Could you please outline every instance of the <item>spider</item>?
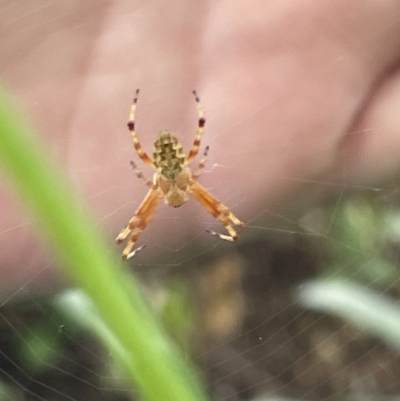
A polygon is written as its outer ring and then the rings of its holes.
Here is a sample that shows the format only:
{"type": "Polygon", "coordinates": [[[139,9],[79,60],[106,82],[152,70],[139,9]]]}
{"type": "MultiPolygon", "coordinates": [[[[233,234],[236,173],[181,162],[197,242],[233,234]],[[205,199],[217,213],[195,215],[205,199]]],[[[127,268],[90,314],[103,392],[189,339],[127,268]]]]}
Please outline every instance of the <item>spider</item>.
{"type": "Polygon", "coordinates": [[[152,181],[147,179],[132,160],[131,164],[138,178],[143,180],[150,189],[143,201],[127,225],[116,238],[117,245],[121,243],[131,234],[130,238],[122,253],[122,259],[128,259],[134,256],[142,247],[132,250],[140,235],[151,219],[159,202],[163,197],[166,204],[176,208],[187,202],[189,193],[198,200],[205,209],[224,224],[229,235],[208,231],[213,235],[228,241],[236,241],[238,236],[231,223],[242,228],[245,224],[237,218],[228,208],[210,194],[197,180],[204,167],[209,148],[206,147],[202,158],[197,168],[193,173],[187,165],[191,163],[198,152],[206,121],[203,108],[195,90],[193,91],[198,111],[198,126],[194,142],[188,155],[186,156],[179,141],[171,132],[164,130],[160,132],[154,144],[153,160],[148,156],[143,149],[137,137],[135,129],[135,113],[139,92],[137,88],[130,112],[128,126],[136,152],[145,163],[156,170],[152,181]]]}

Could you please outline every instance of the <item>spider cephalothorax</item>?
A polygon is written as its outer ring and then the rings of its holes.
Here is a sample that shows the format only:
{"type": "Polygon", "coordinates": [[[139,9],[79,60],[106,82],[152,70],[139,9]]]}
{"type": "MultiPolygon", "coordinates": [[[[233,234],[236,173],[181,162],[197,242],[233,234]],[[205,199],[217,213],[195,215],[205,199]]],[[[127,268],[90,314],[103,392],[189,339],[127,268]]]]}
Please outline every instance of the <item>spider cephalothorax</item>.
{"type": "MultiPolygon", "coordinates": [[[[161,131],[154,144],[153,160],[145,153],[138,140],[135,130],[135,113],[139,90],[137,90],[131,109],[128,125],[136,151],[141,159],[156,170],[152,181],[146,179],[141,171],[136,171],[137,176],[145,181],[150,190],[133,217],[117,237],[117,243],[123,242],[131,232],[131,237],[122,254],[124,259],[129,259],[137,252],[132,250],[141,232],[145,229],[161,199],[164,198],[165,203],[174,207],[179,207],[188,200],[188,193],[192,195],[202,204],[204,208],[225,225],[229,235],[212,232],[210,233],[223,239],[232,241],[237,240],[238,236],[231,223],[243,227],[244,223],[231,213],[229,209],[210,194],[197,180],[203,168],[208,151],[208,146],[204,152],[203,157],[194,173],[187,166],[194,158],[198,152],[205,123],[204,111],[195,91],[193,91],[197,105],[199,117],[197,132],[193,145],[187,157],[178,139],[171,133],[165,130],[161,131]]],[[[136,169],[136,165],[132,162],[132,168],[136,169]]]]}

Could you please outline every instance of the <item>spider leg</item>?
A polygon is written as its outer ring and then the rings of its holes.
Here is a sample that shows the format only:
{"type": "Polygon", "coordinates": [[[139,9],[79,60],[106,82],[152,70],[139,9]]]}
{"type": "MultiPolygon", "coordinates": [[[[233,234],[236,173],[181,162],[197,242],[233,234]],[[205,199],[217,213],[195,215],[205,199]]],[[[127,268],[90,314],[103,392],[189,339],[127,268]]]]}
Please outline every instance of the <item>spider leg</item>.
{"type": "Polygon", "coordinates": [[[152,159],[146,154],[141,145],[137,137],[135,129],[135,114],[138,97],[139,93],[139,89],[137,89],[135,93],[135,97],[132,104],[130,112],[129,120],[127,125],[131,134],[132,140],[134,144],[135,149],[141,159],[147,164],[152,167],[154,167],[154,163],[152,159]]]}
{"type": "Polygon", "coordinates": [[[203,156],[197,168],[192,175],[193,179],[197,179],[201,173],[205,166],[205,164],[207,157],[209,149],[209,146],[207,146],[204,151],[203,156]]]}
{"type": "Polygon", "coordinates": [[[138,178],[144,181],[147,186],[152,189],[156,188],[155,187],[154,183],[150,180],[146,178],[142,172],[138,169],[134,161],[130,161],[131,166],[135,173],[138,178]]]}
{"type": "Polygon", "coordinates": [[[212,231],[208,231],[213,235],[215,235],[222,239],[230,241],[235,241],[238,239],[238,235],[232,225],[232,223],[237,226],[242,227],[244,226],[244,223],[237,218],[228,208],[215,198],[201,185],[196,181],[192,181],[190,191],[193,196],[202,204],[202,206],[216,218],[221,221],[224,225],[229,234],[230,235],[220,234],[212,231]]]}
{"type": "Polygon", "coordinates": [[[128,259],[135,255],[135,254],[141,247],[131,253],[131,251],[140,235],[143,230],[144,230],[151,219],[162,196],[159,191],[158,187],[157,187],[150,190],[130,221],[126,227],[121,232],[116,239],[117,244],[119,244],[125,240],[131,232],[131,236],[123,251],[122,256],[123,259],[128,259]]]}
{"type": "Polygon", "coordinates": [[[193,91],[193,92],[197,106],[198,114],[198,126],[196,136],[194,142],[190,151],[188,155],[185,160],[186,165],[190,163],[194,158],[197,155],[201,140],[203,133],[206,120],[205,117],[204,110],[196,91],[193,91]]]}

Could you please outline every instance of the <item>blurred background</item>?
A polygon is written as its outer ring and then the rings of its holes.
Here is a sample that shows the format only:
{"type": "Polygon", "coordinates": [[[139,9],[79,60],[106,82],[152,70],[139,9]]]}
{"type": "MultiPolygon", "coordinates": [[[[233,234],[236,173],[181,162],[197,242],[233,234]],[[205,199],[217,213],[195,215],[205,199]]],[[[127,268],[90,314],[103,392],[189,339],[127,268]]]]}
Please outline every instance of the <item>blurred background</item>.
{"type": "MultiPolygon", "coordinates": [[[[360,91],[356,84],[347,92],[334,89],[340,80],[340,73],[334,76],[327,108],[319,111],[315,104],[327,95],[324,88],[321,99],[303,91],[304,101],[288,100],[304,77],[292,72],[293,42],[258,41],[251,35],[237,38],[231,23],[219,24],[220,18],[233,19],[230,6],[225,4],[213,13],[210,3],[113,2],[0,1],[0,75],[2,82],[57,162],[60,170],[70,177],[84,206],[95,216],[98,228],[118,254],[114,239],[147,192],[128,167],[131,159],[138,161],[125,126],[135,87],[143,88],[138,108],[141,141],[150,154],[157,131],[168,127],[178,132],[187,150],[194,138],[197,117],[191,90],[197,87],[206,110],[207,124],[202,146],[212,147],[203,177],[206,187],[247,223],[237,244],[226,243],[205,233],[207,229],[222,231],[222,226],[193,202],[178,210],[161,206],[140,241],[147,246],[126,266],[139,281],[146,296],[171,337],[194,364],[203,386],[213,400],[396,400],[400,393],[400,346],[399,269],[400,211],[397,165],[389,158],[382,158],[386,175],[377,168],[359,179],[360,162],[343,170],[338,154],[325,151],[347,140],[334,135],[351,127],[326,129],[337,103],[353,104],[346,96],[360,91]],[[274,80],[263,70],[255,77],[256,55],[261,54],[279,46],[285,55],[277,69],[286,77],[274,80]],[[222,67],[216,43],[243,62],[222,67]],[[267,88],[280,94],[260,100],[254,92],[267,88]],[[271,128],[271,138],[266,127],[281,109],[286,111],[271,128]],[[309,127],[298,134],[285,126],[309,127]],[[282,96],[281,80],[288,79],[287,90],[282,96]],[[309,100],[313,112],[303,116],[309,100]]],[[[83,319],[72,312],[71,299],[79,306],[85,296],[57,273],[51,251],[24,209],[24,202],[14,196],[9,182],[2,175],[0,238],[0,400],[138,400],[142,398],[98,339],[89,311],[82,308],[83,319]]],[[[258,3],[250,14],[255,33],[264,25],[278,27],[283,7],[271,4],[268,14],[258,3]]],[[[300,53],[312,63],[320,59],[307,48],[300,53]]],[[[311,74],[311,85],[320,86],[319,78],[311,74]]],[[[287,11],[283,19],[289,26],[293,16],[287,11]]],[[[240,21],[240,6],[231,6],[240,21]]]]}

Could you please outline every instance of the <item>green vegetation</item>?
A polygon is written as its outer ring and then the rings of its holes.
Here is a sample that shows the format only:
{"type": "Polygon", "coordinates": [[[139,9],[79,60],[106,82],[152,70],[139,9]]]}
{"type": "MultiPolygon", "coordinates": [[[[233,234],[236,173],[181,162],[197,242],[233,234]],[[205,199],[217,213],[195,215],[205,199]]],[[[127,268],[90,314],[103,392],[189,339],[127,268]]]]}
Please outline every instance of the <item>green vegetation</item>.
{"type": "Polygon", "coordinates": [[[131,376],[137,387],[149,401],[198,401],[207,399],[190,368],[158,324],[134,280],[108,250],[108,246],[97,231],[88,211],[83,211],[82,205],[71,195],[74,191],[68,183],[68,179],[58,172],[57,164],[48,158],[48,154],[38,138],[32,135],[27,125],[21,122],[22,118],[10,105],[5,93],[0,91],[0,161],[24,206],[30,210],[47,239],[59,262],[74,283],[81,287],[93,303],[93,308],[98,311],[113,340],[106,343],[111,352],[131,376]]]}

